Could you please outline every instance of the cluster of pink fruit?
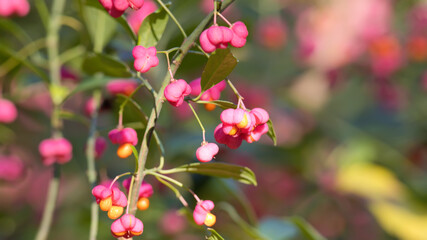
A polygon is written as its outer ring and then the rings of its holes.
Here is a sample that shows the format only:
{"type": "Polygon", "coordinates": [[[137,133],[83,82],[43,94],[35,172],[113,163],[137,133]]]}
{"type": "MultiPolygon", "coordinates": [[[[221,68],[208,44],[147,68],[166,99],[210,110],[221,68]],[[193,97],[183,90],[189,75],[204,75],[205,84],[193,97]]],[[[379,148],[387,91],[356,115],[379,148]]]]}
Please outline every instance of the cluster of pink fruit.
{"type": "Polygon", "coordinates": [[[96,198],[96,202],[99,204],[101,211],[108,211],[108,217],[111,219],[116,219],[123,214],[123,208],[127,206],[127,199],[125,195],[119,188],[115,187],[107,187],[103,185],[99,185],[94,187],[92,191],[92,195],[96,198]]]}
{"type": "Polygon", "coordinates": [[[227,27],[214,25],[202,32],[199,39],[201,47],[205,52],[209,53],[213,52],[218,48],[223,49],[227,48],[229,43],[234,47],[239,48],[243,47],[246,43],[246,39],[248,35],[248,31],[245,24],[239,20],[228,28],[227,27]]]}
{"type": "MultiPolygon", "coordinates": [[[[109,186],[101,185],[103,184],[97,186],[92,189],[92,195],[94,196],[102,211],[108,211],[108,217],[111,219],[118,219],[111,224],[111,231],[114,237],[119,237],[130,238],[134,236],[138,236],[142,234],[143,230],[143,222],[133,215],[127,213],[122,216],[124,209],[127,205],[127,201],[126,195],[112,182],[109,186]]],[[[153,188],[149,183],[143,182],[140,188],[137,206],[139,210],[146,210],[149,206],[149,202],[148,198],[153,194],[153,188]]],[[[123,181],[123,187],[129,191],[131,179],[131,177],[123,181]]]]}
{"type": "Polygon", "coordinates": [[[119,17],[129,8],[136,10],[140,9],[143,5],[144,4],[144,0],[98,0],[105,9],[112,17],[117,18],[119,17]]]}
{"type": "Polygon", "coordinates": [[[217,142],[226,145],[230,148],[234,149],[238,148],[241,144],[243,139],[250,143],[259,140],[263,134],[267,133],[269,129],[267,123],[269,119],[269,114],[264,109],[260,108],[255,108],[250,111],[238,108],[239,109],[227,109],[222,112],[220,118],[222,122],[216,128],[214,132],[214,136],[217,142]]]}

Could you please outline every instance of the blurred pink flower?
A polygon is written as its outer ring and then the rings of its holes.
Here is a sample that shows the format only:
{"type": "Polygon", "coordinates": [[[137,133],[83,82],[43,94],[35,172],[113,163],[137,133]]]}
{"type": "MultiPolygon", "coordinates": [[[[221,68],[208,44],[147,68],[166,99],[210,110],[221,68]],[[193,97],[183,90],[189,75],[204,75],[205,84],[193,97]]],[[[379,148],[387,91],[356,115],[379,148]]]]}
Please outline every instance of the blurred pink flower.
{"type": "Polygon", "coordinates": [[[160,220],[159,225],[162,232],[167,235],[175,235],[183,231],[187,226],[187,222],[186,218],[178,213],[178,210],[168,210],[162,217],[160,220]]]}
{"type": "Polygon", "coordinates": [[[388,77],[398,69],[402,64],[403,60],[403,56],[400,44],[397,38],[393,36],[389,35],[385,35],[374,39],[370,42],[369,48],[371,63],[371,67],[374,75],[383,78],[388,77]]]}
{"type": "Polygon", "coordinates": [[[24,173],[24,164],[18,157],[14,156],[0,156],[0,180],[11,181],[15,181],[23,177],[24,173]]]}
{"type": "Polygon", "coordinates": [[[28,14],[30,10],[30,5],[27,0],[0,0],[0,16],[5,17],[9,17],[15,14],[21,17],[22,17],[28,14]]]}
{"type": "Polygon", "coordinates": [[[106,87],[107,91],[111,94],[113,95],[122,94],[128,96],[138,87],[138,83],[134,80],[130,79],[119,79],[111,81],[106,85],[106,87]]]}
{"type": "Polygon", "coordinates": [[[335,69],[344,65],[352,61],[359,56],[366,47],[366,43],[372,39],[388,32],[391,12],[390,0],[379,0],[375,1],[367,0],[332,0],[319,7],[315,8],[309,8],[298,17],[296,28],[296,33],[299,40],[299,49],[301,56],[306,63],[317,68],[325,70],[335,69]]]}
{"type": "Polygon", "coordinates": [[[259,20],[256,27],[255,36],[257,42],[267,49],[274,50],[281,49],[285,45],[287,38],[287,27],[284,21],[279,18],[281,17],[268,17],[259,20]]]}
{"type": "Polygon", "coordinates": [[[14,104],[10,101],[9,100],[0,98],[0,123],[9,123],[13,122],[17,118],[18,112],[14,104]]]}
{"type": "Polygon", "coordinates": [[[142,23],[146,17],[157,10],[157,6],[153,1],[149,0],[145,0],[143,7],[138,10],[130,10],[127,19],[128,22],[135,34],[138,34],[139,29],[142,23]]]}

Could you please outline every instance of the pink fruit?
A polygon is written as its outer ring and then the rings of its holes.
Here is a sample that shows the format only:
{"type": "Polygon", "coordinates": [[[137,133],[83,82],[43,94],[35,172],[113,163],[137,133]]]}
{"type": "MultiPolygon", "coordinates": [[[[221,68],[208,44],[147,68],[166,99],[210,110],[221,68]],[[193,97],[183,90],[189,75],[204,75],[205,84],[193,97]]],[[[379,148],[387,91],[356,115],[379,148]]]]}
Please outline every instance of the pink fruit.
{"type": "Polygon", "coordinates": [[[135,57],[134,65],[135,69],[140,72],[143,73],[148,72],[152,67],[156,67],[159,63],[157,56],[156,57],[157,52],[155,47],[152,47],[146,48],[142,46],[135,46],[132,52],[134,59],[135,57]]]}
{"type": "Polygon", "coordinates": [[[202,144],[202,146],[197,149],[196,154],[197,159],[201,162],[207,162],[211,161],[218,152],[219,151],[219,147],[214,143],[208,143],[206,142],[202,144]]]}
{"type": "Polygon", "coordinates": [[[135,146],[136,145],[138,141],[137,134],[135,130],[131,128],[124,128],[122,129],[114,129],[109,132],[108,136],[112,143],[115,144],[123,145],[124,144],[129,143],[135,146]]]}
{"type": "Polygon", "coordinates": [[[18,112],[14,104],[10,101],[6,99],[1,99],[0,97],[0,123],[10,123],[14,121],[17,117],[18,112]]]}
{"type": "Polygon", "coordinates": [[[49,139],[46,139],[42,141],[39,145],[39,150],[41,157],[42,155],[43,164],[47,166],[48,166],[56,162],[57,163],[62,164],[66,163],[71,160],[72,156],[72,146],[70,142],[66,139],[64,138],[53,138],[49,139]]]}
{"type": "Polygon", "coordinates": [[[203,225],[206,219],[207,215],[214,207],[214,203],[210,200],[204,200],[196,205],[195,209],[193,212],[193,217],[197,225],[203,225]]]}
{"type": "Polygon", "coordinates": [[[15,14],[21,17],[22,17],[28,14],[30,10],[30,6],[27,0],[0,0],[0,16],[5,17],[9,17],[15,14]]]}
{"type": "Polygon", "coordinates": [[[142,221],[137,218],[133,215],[129,214],[125,214],[120,218],[113,222],[111,226],[111,231],[114,237],[118,238],[121,237],[128,239],[126,238],[131,238],[134,236],[138,236],[142,234],[144,226],[143,225],[142,221]]]}
{"type": "Polygon", "coordinates": [[[177,80],[172,82],[165,88],[164,93],[165,98],[169,101],[170,104],[176,107],[180,106],[183,102],[184,101],[184,97],[190,94],[191,93],[191,89],[190,85],[188,85],[186,81],[182,79],[177,80]]]}

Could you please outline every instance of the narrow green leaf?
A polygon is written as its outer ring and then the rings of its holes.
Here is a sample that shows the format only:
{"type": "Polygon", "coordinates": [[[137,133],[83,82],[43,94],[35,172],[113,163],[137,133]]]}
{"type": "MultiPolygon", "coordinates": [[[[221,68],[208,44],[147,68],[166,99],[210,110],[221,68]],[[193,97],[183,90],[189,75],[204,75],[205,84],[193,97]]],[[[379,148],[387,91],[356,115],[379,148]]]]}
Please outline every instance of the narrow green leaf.
{"type": "Polygon", "coordinates": [[[217,231],[212,228],[207,228],[207,230],[212,234],[208,237],[205,238],[208,240],[224,240],[224,239],[217,231]]]}
{"type": "Polygon", "coordinates": [[[326,240],[326,238],[325,238],[319,233],[308,223],[303,219],[300,217],[298,217],[294,216],[296,217],[291,217],[290,220],[293,223],[298,227],[301,232],[303,236],[305,236],[307,240],[326,240]]]}
{"type": "Polygon", "coordinates": [[[230,74],[237,64],[237,59],[233,55],[229,49],[218,49],[210,56],[206,65],[203,71],[201,79],[201,88],[202,92],[210,88],[226,78],[230,74]]]}
{"type": "Polygon", "coordinates": [[[267,134],[273,141],[274,146],[278,145],[277,144],[276,134],[274,128],[273,124],[270,118],[267,123],[267,124],[269,128],[268,132],[267,133],[267,134]]]}
{"type": "Polygon", "coordinates": [[[111,78],[107,78],[103,77],[105,78],[89,78],[84,80],[75,88],[64,98],[63,102],[65,101],[72,96],[77,93],[91,90],[103,87],[111,80],[111,78]]]}
{"type": "Polygon", "coordinates": [[[20,25],[10,19],[2,18],[0,21],[0,29],[2,29],[9,32],[17,38],[20,42],[25,44],[25,43],[33,41],[31,39],[25,30],[20,27],[20,25]]]}
{"type": "Polygon", "coordinates": [[[0,44],[0,52],[2,52],[14,59],[18,61],[34,72],[36,74],[43,80],[46,82],[49,82],[49,79],[45,72],[28,60],[21,57],[15,52],[4,46],[0,44]]]}
{"type": "Polygon", "coordinates": [[[132,29],[129,24],[125,17],[123,15],[119,18],[115,18],[118,23],[122,26],[135,43],[137,43],[137,37],[132,29]]]}
{"type": "MultiPolygon", "coordinates": [[[[136,44],[137,40],[137,37],[129,25],[123,14],[122,16],[117,18],[109,17],[110,18],[120,24],[125,30],[132,39],[133,40],[134,40],[136,44]]],[[[106,11],[103,7],[99,2],[98,0],[87,0],[86,5],[87,6],[98,9],[98,10],[106,12],[106,11]]]]}
{"type": "Polygon", "coordinates": [[[83,71],[90,75],[93,75],[97,73],[103,73],[106,75],[113,77],[120,77],[127,78],[132,76],[129,68],[126,64],[121,61],[104,54],[89,54],[85,59],[83,63],[83,71]]]}
{"type": "Polygon", "coordinates": [[[142,23],[139,30],[138,35],[138,45],[146,47],[156,46],[158,42],[161,38],[163,34],[169,19],[167,12],[162,8],[149,15],[142,23]]]}
{"type": "Polygon", "coordinates": [[[216,206],[220,209],[224,210],[230,217],[241,229],[242,230],[252,238],[250,239],[259,240],[267,240],[267,239],[263,237],[259,230],[254,227],[246,222],[240,215],[232,205],[226,202],[221,202],[216,206]]]}
{"type": "Polygon", "coordinates": [[[63,109],[60,113],[60,117],[63,119],[71,120],[72,121],[79,122],[86,126],[89,126],[90,124],[90,120],[85,117],[79,114],[72,112],[64,110],[63,109]]]}
{"type": "Polygon", "coordinates": [[[200,101],[196,101],[196,103],[201,104],[205,104],[209,103],[214,104],[217,106],[221,107],[223,109],[233,108],[234,110],[238,106],[231,102],[222,100],[206,101],[202,101],[198,100],[200,101]]]}
{"type": "Polygon", "coordinates": [[[193,163],[191,164],[187,164],[171,170],[173,172],[186,172],[198,174],[218,177],[225,178],[232,178],[242,183],[252,185],[257,185],[255,174],[249,168],[241,166],[231,164],[219,163],[193,163]]]}
{"type": "Polygon", "coordinates": [[[102,52],[102,50],[116,32],[117,21],[108,14],[103,8],[95,7],[91,5],[87,5],[84,10],[86,23],[87,28],[92,42],[97,52],[102,52]]]}

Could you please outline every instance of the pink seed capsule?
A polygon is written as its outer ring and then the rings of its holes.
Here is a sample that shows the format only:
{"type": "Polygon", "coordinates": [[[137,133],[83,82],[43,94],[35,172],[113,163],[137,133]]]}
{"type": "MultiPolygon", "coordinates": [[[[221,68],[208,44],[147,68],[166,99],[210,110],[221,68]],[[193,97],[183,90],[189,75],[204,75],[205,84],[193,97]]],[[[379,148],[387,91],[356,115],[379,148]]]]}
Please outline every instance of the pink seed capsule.
{"type": "Polygon", "coordinates": [[[191,93],[191,88],[189,84],[184,80],[183,79],[179,79],[170,83],[165,89],[164,91],[164,95],[170,104],[176,107],[180,106],[183,102],[184,101],[184,97],[187,96],[191,93]]]}
{"type": "Polygon", "coordinates": [[[248,35],[248,31],[244,23],[240,21],[236,22],[236,24],[235,22],[231,28],[234,34],[232,39],[231,42],[230,42],[233,47],[240,48],[244,46],[246,42],[246,39],[248,35]]]}
{"type": "Polygon", "coordinates": [[[109,132],[108,136],[112,143],[115,144],[123,145],[124,144],[129,143],[135,146],[136,145],[138,141],[137,134],[135,130],[131,128],[124,128],[122,129],[114,129],[109,132]]]}
{"type": "Polygon", "coordinates": [[[48,166],[56,162],[57,163],[62,164],[66,163],[71,160],[72,156],[72,146],[70,142],[66,139],[64,138],[53,138],[49,139],[46,139],[42,141],[39,145],[39,150],[41,157],[42,155],[43,164],[47,166],[48,166]]]}
{"type": "Polygon", "coordinates": [[[207,35],[208,39],[213,45],[217,45],[223,42],[223,32],[221,28],[222,27],[216,26],[211,26],[207,31],[207,35]]]}
{"type": "Polygon", "coordinates": [[[125,239],[130,238],[134,236],[138,236],[142,234],[144,226],[143,225],[142,221],[137,218],[133,215],[129,214],[125,214],[120,218],[113,222],[111,226],[111,231],[114,237],[118,238],[120,237],[127,238],[125,239]]]}
{"type": "Polygon", "coordinates": [[[196,154],[197,159],[201,162],[207,162],[211,161],[218,152],[219,151],[219,147],[214,143],[209,143],[205,142],[197,149],[196,154]]]}
{"type": "Polygon", "coordinates": [[[135,46],[132,52],[134,59],[135,57],[134,66],[135,70],[142,73],[148,72],[152,67],[156,67],[159,63],[159,61],[156,55],[157,51],[155,47],[152,47],[146,48],[142,46],[135,46]]]}
{"type": "Polygon", "coordinates": [[[0,122],[5,123],[10,123],[14,121],[17,117],[18,112],[14,104],[10,101],[6,99],[1,99],[0,97],[0,122]]]}
{"type": "Polygon", "coordinates": [[[210,200],[204,200],[196,205],[195,209],[193,212],[193,217],[195,221],[195,223],[199,225],[203,225],[205,221],[208,214],[214,207],[214,203],[210,200]]]}
{"type": "Polygon", "coordinates": [[[215,51],[216,50],[216,46],[209,41],[207,34],[208,29],[202,32],[199,38],[199,41],[202,48],[206,53],[211,53],[215,51]]]}

